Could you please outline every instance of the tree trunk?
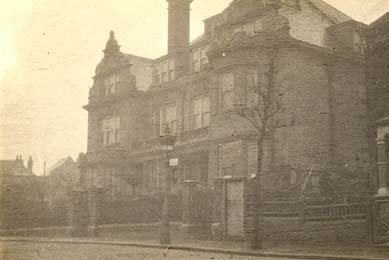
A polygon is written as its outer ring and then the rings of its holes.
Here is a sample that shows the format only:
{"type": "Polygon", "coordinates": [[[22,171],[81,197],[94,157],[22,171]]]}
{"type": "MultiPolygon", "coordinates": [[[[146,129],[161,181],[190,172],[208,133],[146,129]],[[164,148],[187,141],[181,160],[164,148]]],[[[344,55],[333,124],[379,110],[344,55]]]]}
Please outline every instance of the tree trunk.
{"type": "Polygon", "coordinates": [[[258,149],[257,156],[257,171],[255,181],[254,195],[255,199],[254,208],[255,206],[254,221],[254,232],[252,237],[251,246],[252,249],[261,249],[262,247],[263,238],[262,215],[262,172],[263,149],[263,135],[258,139],[257,144],[258,149]]]}

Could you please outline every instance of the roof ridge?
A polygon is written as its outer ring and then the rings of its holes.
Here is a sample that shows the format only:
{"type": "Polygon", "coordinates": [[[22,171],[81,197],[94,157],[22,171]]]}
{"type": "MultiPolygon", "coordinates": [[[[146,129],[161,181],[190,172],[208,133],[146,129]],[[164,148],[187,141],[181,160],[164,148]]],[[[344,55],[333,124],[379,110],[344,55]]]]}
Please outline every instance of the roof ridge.
{"type": "Polygon", "coordinates": [[[128,53],[123,53],[125,56],[130,57],[128,56],[135,58],[143,59],[144,60],[153,61],[154,59],[138,55],[136,55],[128,53]]]}
{"type": "Polygon", "coordinates": [[[350,20],[354,20],[354,19],[335,7],[327,2],[323,0],[308,0],[308,2],[309,2],[317,8],[325,15],[335,22],[340,23],[350,20]]]}

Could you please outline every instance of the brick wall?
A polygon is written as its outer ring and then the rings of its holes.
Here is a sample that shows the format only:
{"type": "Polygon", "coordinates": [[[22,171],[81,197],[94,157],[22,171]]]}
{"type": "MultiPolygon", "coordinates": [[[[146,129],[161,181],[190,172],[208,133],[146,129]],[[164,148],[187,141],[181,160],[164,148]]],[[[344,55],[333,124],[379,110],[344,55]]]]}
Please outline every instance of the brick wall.
{"type": "Polygon", "coordinates": [[[349,168],[355,171],[359,170],[367,172],[371,163],[368,153],[368,128],[366,86],[365,73],[363,64],[351,64],[348,62],[340,60],[333,64],[332,70],[331,81],[333,91],[332,100],[333,122],[333,140],[334,144],[333,148],[334,164],[341,169],[349,168]]]}
{"type": "Polygon", "coordinates": [[[290,32],[291,36],[297,39],[321,46],[325,46],[325,42],[326,38],[325,29],[334,24],[329,18],[324,16],[322,12],[306,1],[300,1],[302,11],[286,7],[280,8],[280,14],[288,18],[291,29],[290,32]]]}
{"type": "Polygon", "coordinates": [[[275,135],[275,141],[276,161],[282,164],[290,165],[294,167],[309,168],[313,166],[325,168],[329,163],[329,96],[328,79],[322,58],[318,55],[314,53],[300,51],[292,49],[285,49],[280,52],[279,56],[277,81],[281,93],[283,93],[282,104],[285,110],[286,117],[291,119],[293,122],[290,127],[283,127],[276,130],[275,135]]]}

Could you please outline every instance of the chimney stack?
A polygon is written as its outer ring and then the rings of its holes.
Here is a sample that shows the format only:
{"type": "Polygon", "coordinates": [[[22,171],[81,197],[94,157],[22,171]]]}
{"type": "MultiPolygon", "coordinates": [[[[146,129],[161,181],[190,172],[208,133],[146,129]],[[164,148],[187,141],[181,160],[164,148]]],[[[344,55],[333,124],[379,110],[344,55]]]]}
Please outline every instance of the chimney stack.
{"type": "Polygon", "coordinates": [[[167,0],[168,4],[169,4],[168,9],[168,54],[187,51],[189,45],[190,39],[190,5],[193,0],[167,0]]]}
{"type": "Polygon", "coordinates": [[[31,174],[33,170],[33,161],[31,155],[28,160],[28,169],[31,174]]]}
{"type": "Polygon", "coordinates": [[[177,72],[189,70],[189,55],[190,33],[190,5],[193,0],[167,0],[168,4],[168,55],[175,57],[175,67],[177,72]]]}

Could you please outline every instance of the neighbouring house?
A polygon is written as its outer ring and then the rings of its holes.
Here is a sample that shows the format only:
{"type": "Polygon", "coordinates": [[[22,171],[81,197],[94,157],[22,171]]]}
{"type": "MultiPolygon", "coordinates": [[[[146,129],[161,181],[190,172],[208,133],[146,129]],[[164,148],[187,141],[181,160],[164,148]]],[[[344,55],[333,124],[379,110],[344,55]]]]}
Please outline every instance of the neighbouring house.
{"type": "Polygon", "coordinates": [[[22,228],[38,226],[45,217],[42,213],[45,207],[44,198],[44,191],[42,183],[33,172],[33,161],[30,156],[26,168],[22,156],[17,155],[16,160],[0,160],[0,232],[22,228]]]}
{"type": "Polygon", "coordinates": [[[46,198],[48,202],[49,207],[53,207],[64,206],[69,202],[72,190],[75,189],[79,181],[79,170],[76,162],[69,156],[59,160],[47,170],[48,175],[46,183],[46,198]]]}
{"type": "MultiPolygon", "coordinates": [[[[87,152],[80,157],[81,184],[88,189],[99,187],[105,190],[105,199],[115,201],[127,196],[156,196],[163,191],[166,168],[166,154],[161,151],[160,138],[166,126],[178,137],[173,155],[179,163],[172,179],[172,192],[183,198],[182,223],[187,227],[200,223],[220,227],[223,238],[246,238],[250,230],[250,181],[256,176],[257,162],[257,131],[251,124],[236,113],[236,107],[249,107],[256,102],[252,82],[264,85],[273,80],[276,94],[282,97],[283,114],[275,119],[280,127],[275,128],[264,144],[263,175],[265,192],[268,200],[287,198],[297,201],[303,198],[319,200],[329,194],[334,202],[347,201],[347,196],[370,196],[368,184],[374,168],[371,162],[371,133],[369,132],[363,32],[365,26],[321,0],[235,0],[222,12],[204,20],[204,33],[193,41],[189,41],[191,0],[168,0],[168,53],[155,60],[122,53],[113,32],[111,32],[101,62],[97,65],[89,95],[89,103],[84,107],[88,113],[88,139],[87,152]],[[356,185],[338,186],[336,195],[332,190],[320,188],[339,178],[356,185]],[[207,196],[192,195],[192,190],[202,190],[207,196]],[[274,72],[269,80],[270,67],[274,72]]],[[[359,227],[365,224],[358,222],[359,227]]]]}

